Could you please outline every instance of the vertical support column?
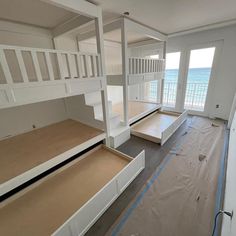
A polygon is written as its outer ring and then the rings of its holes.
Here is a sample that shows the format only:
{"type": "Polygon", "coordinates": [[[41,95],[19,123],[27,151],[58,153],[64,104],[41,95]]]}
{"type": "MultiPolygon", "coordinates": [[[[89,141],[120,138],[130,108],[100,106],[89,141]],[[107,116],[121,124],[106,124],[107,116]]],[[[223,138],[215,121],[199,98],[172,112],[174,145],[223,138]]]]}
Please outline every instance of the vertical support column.
{"type": "Polygon", "coordinates": [[[101,8],[98,9],[99,13],[97,18],[95,18],[96,37],[97,45],[97,51],[100,56],[101,60],[100,61],[101,67],[101,72],[100,76],[104,77],[103,78],[102,83],[103,81],[103,90],[101,90],[102,105],[103,111],[104,129],[106,133],[106,145],[110,146],[109,138],[110,134],[110,129],[109,110],[108,103],[107,88],[106,73],[105,64],[104,45],[103,32],[102,13],[101,8]]]}
{"type": "Polygon", "coordinates": [[[128,71],[128,53],[127,36],[126,23],[126,19],[124,18],[121,25],[121,34],[122,52],[122,74],[123,78],[122,82],[123,86],[123,105],[124,113],[123,111],[124,117],[124,123],[127,127],[129,125],[128,110],[128,71]]]}
{"type": "MultiPolygon", "coordinates": [[[[161,94],[160,99],[160,103],[163,104],[163,100],[164,88],[164,81],[165,73],[163,73],[163,75],[160,81],[160,85],[161,91],[160,90],[161,94]]],[[[163,58],[165,61],[166,57],[166,42],[163,42],[163,58]]],[[[158,95],[157,96],[158,98],[158,95]]]]}

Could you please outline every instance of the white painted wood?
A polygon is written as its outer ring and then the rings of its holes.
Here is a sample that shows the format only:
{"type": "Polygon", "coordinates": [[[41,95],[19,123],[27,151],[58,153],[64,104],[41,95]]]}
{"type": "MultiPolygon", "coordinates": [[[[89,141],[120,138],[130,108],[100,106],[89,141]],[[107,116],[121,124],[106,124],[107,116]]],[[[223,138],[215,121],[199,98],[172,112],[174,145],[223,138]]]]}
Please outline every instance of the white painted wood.
{"type": "Polygon", "coordinates": [[[130,139],[130,126],[127,127],[123,126],[120,125],[120,126],[116,128],[111,130],[110,137],[110,139],[111,147],[116,148],[118,147],[125,142],[130,139]]]}
{"type": "Polygon", "coordinates": [[[87,16],[94,18],[94,17],[98,17],[99,13],[98,10],[101,9],[97,6],[89,2],[82,0],[41,0],[43,1],[61,8],[65,9],[69,11],[75,12],[75,13],[87,16]]]}
{"type": "Polygon", "coordinates": [[[22,76],[24,82],[28,82],[29,81],[25,65],[22,55],[22,51],[18,49],[15,50],[16,57],[18,61],[19,67],[21,72],[21,76],[22,76]]]}
{"type": "Polygon", "coordinates": [[[179,116],[178,117],[176,121],[171,124],[168,128],[163,131],[161,135],[161,145],[163,145],[174,133],[183,123],[187,118],[188,111],[186,110],[179,116]]]}
{"type": "Polygon", "coordinates": [[[166,41],[167,39],[167,35],[161,33],[156,30],[153,29],[148,27],[148,26],[143,25],[132,20],[130,19],[126,18],[123,20],[126,20],[127,24],[127,31],[132,31],[138,33],[142,35],[145,35],[156,40],[161,41],[166,41]]]}
{"type": "Polygon", "coordinates": [[[145,167],[145,152],[144,150],[133,159],[113,149],[107,149],[113,152],[117,155],[123,156],[132,160],[129,164],[112,179],[98,192],[87,202],[59,228],[51,235],[56,236],[70,236],[72,231],[72,235],[77,235],[81,236],[85,234],[89,229],[119,196],[138,175],[145,167]]]}
{"type": "Polygon", "coordinates": [[[104,51],[104,45],[103,30],[102,13],[101,8],[98,13],[98,18],[95,19],[96,36],[97,48],[98,58],[97,56],[98,61],[97,66],[99,72],[99,76],[103,77],[102,83],[103,89],[101,92],[102,103],[103,111],[103,119],[105,131],[107,135],[106,139],[106,143],[109,147],[110,143],[109,144],[110,128],[109,112],[108,103],[107,88],[106,75],[105,58],[104,51]]]}
{"type": "Polygon", "coordinates": [[[90,78],[90,72],[89,63],[89,59],[88,55],[86,55],[84,56],[85,70],[85,77],[90,78]]]}
{"type": "Polygon", "coordinates": [[[45,58],[48,71],[49,77],[49,78],[51,81],[55,79],[54,76],[52,64],[51,59],[49,53],[50,52],[45,52],[45,58]]]}
{"type": "Polygon", "coordinates": [[[6,80],[8,84],[12,84],[13,82],[13,81],[10,71],[5,55],[4,50],[0,48],[0,64],[1,62],[3,72],[6,80]]]}
{"type": "Polygon", "coordinates": [[[34,67],[37,79],[37,81],[41,82],[42,80],[42,75],[40,69],[39,63],[37,55],[35,51],[31,51],[31,54],[34,67]]]}
{"type": "Polygon", "coordinates": [[[132,127],[134,128],[141,123],[146,120],[150,118],[150,116],[154,116],[157,114],[155,113],[151,114],[151,115],[144,118],[133,125],[132,125],[131,129],[131,133],[134,135],[142,138],[156,143],[160,143],[162,145],[168,140],[181,125],[187,118],[188,111],[186,110],[182,113],[170,112],[162,111],[158,111],[158,113],[163,114],[165,114],[175,116],[178,118],[166,128],[162,131],[160,136],[148,134],[148,133],[137,131],[134,129],[132,129],[132,127]]]}
{"type": "Polygon", "coordinates": [[[80,80],[83,76],[82,73],[82,69],[81,56],[78,54],[76,54],[77,64],[78,72],[80,80]]]}
{"type": "Polygon", "coordinates": [[[22,83],[15,84],[11,86],[10,91],[8,85],[0,85],[0,97],[3,97],[0,100],[0,109],[10,107],[44,101],[55,99],[68,97],[82,94],[96,91],[100,91],[104,89],[102,81],[105,79],[99,76],[99,78],[81,79],[58,80],[29,83],[27,87],[22,83]]]}
{"type": "Polygon", "coordinates": [[[127,126],[128,126],[128,120],[129,122],[128,113],[128,49],[127,36],[126,21],[125,18],[121,25],[121,32],[122,50],[122,63],[123,87],[123,106],[124,112],[123,110],[124,118],[124,125],[127,126]]]}

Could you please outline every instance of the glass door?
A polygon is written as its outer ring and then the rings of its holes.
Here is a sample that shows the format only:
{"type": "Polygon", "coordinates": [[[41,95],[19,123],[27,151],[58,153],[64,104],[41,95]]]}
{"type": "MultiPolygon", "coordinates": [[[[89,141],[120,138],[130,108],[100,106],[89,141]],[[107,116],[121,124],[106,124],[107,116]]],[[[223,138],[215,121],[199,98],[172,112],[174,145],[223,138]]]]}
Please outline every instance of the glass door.
{"type": "Polygon", "coordinates": [[[209,82],[211,74],[213,61],[215,52],[215,47],[210,47],[208,48],[204,48],[191,50],[190,53],[189,65],[187,77],[186,88],[185,93],[184,108],[190,110],[203,112],[205,108],[206,99],[207,95],[209,82]]]}
{"type": "Polygon", "coordinates": [[[167,53],[166,56],[166,61],[165,78],[164,82],[163,101],[163,106],[167,107],[168,108],[175,108],[176,104],[177,93],[178,83],[179,72],[180,58],[181,53],[179,52],[175,52],[171,53],[167,53]]]}

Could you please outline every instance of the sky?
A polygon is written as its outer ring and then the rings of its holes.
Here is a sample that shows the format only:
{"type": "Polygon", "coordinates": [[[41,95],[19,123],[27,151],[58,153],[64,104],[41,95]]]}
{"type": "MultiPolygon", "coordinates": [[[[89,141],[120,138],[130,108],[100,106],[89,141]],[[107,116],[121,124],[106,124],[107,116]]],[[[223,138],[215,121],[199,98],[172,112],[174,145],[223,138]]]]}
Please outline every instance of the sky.
{"type": "MultiPolygon", "coordinates": [[[[210,48],[206,48],[202,49],[191,50],[189,67],[192,68],[194,68],[211,67],[213,61],[215,49],[214,47],[210,48]]],[[[174,53],[167,53],[166,60],[166,69],[177,69],[179,68],[180,52],[176,52],[174,53]]]]}

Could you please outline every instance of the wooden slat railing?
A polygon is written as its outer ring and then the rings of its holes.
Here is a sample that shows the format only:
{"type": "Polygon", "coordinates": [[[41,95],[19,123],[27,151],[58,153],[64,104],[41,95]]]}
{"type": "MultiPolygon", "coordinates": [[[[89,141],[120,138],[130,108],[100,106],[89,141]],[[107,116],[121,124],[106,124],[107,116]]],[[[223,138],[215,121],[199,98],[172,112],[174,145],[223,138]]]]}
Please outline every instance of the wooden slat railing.
{"type": "Polygon", "coordinates": [[[0,45],[0,67],[1,71],[0,76],[0,84],[29,83],[48,81],[70,79],[74,79],[93,78],[102,76],[101,71],[100,55],[98,54],[75,52],[66,51],[60,50],[46,49],[22,47],[5,45],[0,45]],[[28,57],[24,56],[28,52],[28,57]],[[39,54],[43,55],[40,58],[39,54]]]}
{"type": "Polygon", "coordinates": [[[130,57],[129,60],[129,74],[138,74],[153,73],[164,72],[165,68],[165,60],[163,59],[154,59],[140,58],[130,57]]]}

